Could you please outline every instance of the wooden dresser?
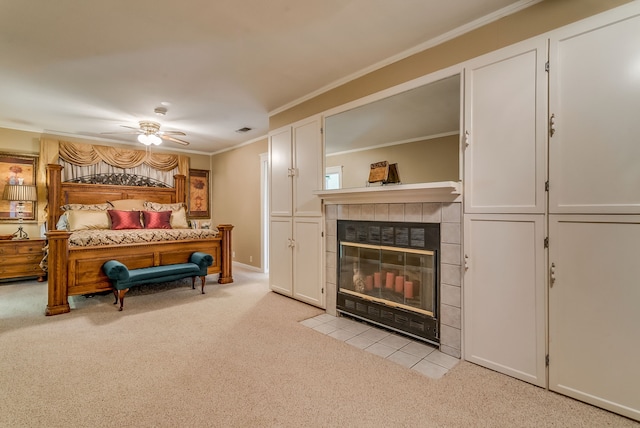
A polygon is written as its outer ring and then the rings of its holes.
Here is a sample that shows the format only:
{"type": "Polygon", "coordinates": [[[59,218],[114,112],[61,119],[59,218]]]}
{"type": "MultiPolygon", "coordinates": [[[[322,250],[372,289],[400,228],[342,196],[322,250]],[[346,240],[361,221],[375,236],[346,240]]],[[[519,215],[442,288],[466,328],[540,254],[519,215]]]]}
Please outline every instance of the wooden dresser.
{"type": "Polygon", "coordinates": [[[43,248],[45,244],[45,239],[35,238],[34,239],[18,240],[0,240],[0,280],[28,277],[37,277],[41,282],[44,278],[45,274],[39,265],[43,257],[43,248]]]}

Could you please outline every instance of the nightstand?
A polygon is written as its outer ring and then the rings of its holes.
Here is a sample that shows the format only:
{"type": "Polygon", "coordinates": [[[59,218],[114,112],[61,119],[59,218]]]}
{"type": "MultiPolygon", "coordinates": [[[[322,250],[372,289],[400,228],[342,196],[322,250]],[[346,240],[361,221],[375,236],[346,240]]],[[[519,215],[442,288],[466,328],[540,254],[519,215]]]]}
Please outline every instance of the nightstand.
{"type": "Polygon", "coordinates": [[[0,240],[0,280],[30,277],[38,277],[38,281],[44,280],[45,272],[41,269],[39,265],[44,255],[43,251],[46,240],[41,238],[33,238],[35,239],[15,240],[0,240]]]}

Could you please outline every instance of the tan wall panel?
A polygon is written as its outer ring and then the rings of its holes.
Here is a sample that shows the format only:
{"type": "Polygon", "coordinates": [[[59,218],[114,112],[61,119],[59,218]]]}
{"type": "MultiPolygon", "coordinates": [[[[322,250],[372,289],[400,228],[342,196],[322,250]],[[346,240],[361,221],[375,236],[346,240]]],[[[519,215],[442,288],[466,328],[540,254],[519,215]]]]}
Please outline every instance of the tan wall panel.
{"type": "Polygon", "coordinates": [[[458,181],[458,159],[459,137],[456,135],[429,140],[368,150],[326,157],[326,166],[343,166],[342,188],[365,187],[368,178],[371,163],[386,160],[390,163],[397,163],[401,181],[406,184],[445,181],[458,181]]]}
{"type": "Polygon", "coordinates": [[[262,267],[261,252],[261,224],[260,189],[261,177],[260,154],[268,152],[268,141],[266,139],[212,156],[212,216],[213,224],[229,223],[235,225],[232,234],[232,246],[236,256],[234,261],[256,267],[262,267]],[[253,261],[249,261],[251,256],[253,261]]]}
{"type": "Polygon", "coordinates": [[[346,103],[459,63],[574,22],[626,3],[631,0],[546,0],[522,11],[508,16],[446,42],[384,67],[270,117],[270,129],[275,129],[346,103]]]}

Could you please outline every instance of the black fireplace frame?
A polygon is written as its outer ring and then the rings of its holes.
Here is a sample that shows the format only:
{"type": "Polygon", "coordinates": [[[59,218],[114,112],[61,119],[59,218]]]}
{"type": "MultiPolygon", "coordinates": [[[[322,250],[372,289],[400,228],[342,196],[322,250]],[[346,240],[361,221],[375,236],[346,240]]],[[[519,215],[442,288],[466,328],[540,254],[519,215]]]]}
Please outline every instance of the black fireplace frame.
{"type": "Polygon", "coordinates": [[[440,248],[441,244],[439,223],[396,222],[381,221],[338,220],[337,247],[338,262],[336,266],[337,297],[336,308],[341,315],[352,317],[384,327],[429,343],[439,345],[440,339],[439,311],[440,307],[440,248]],[[340,281],[341,242],[352,242],[364,244],[381,245],[396,247],[400,250],[405,249],[430,250],[434,252],[434,294],[435,305],[433,309],[433,317],[423,313],[388,305],[382,302],[374,301],[348,293],[341,292],[340,281]],[[423,229],[425,238],[422,244],[407,238],[403,230],[416,229],[423,229]],[[393,228],[394,233],[383,236],[370,233],[371,227],[377,225],[393,228]]]}

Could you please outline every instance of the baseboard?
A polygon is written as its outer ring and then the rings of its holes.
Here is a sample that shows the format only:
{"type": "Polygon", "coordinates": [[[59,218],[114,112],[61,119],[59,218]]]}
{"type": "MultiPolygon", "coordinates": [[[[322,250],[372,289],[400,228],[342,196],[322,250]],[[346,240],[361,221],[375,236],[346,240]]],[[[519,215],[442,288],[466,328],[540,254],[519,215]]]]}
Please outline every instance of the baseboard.
{"type": "Polygon", "coordinates": [[[232,264],[234,266],[240,267],[244,269],[250,270],[255,272],[264,273],[263,269],[258,267],[253,266],[234,261],[232,264]]]}

